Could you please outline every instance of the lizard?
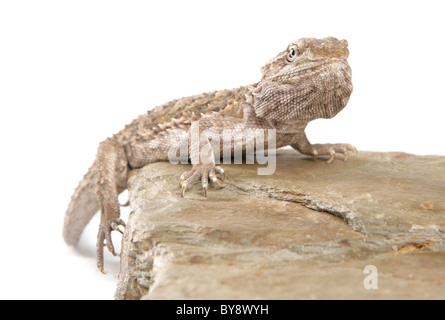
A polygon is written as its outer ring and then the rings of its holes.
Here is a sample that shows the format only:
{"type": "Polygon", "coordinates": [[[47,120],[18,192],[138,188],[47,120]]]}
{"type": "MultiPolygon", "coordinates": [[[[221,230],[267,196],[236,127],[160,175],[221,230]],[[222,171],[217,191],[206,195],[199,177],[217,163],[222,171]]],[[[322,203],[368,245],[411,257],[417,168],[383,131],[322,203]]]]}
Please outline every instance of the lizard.
{"type": "MultiPolygon", "coordinates": [[[[156,107],[134,120],[118,133],[100,143],[95,160],[75,190],[65,215],[63,230],[64,241],[69,245],[75,245],[85,227],[96,212],[100,211],[101,216],[96,247],[97,266],[102,273],[106,273],[103,260],[105,245],[113,255],[117,255],[112,242],[111,235],[112,231],[121,231],[120,226],[125,227],[125,223],[120,217],[120,206],[117,196],[126,189],[130,170],[140,168],[150,163],[169,160],[168,155],[173,142],[168,138],[168,133],[175,128],[181,128],[190,134],[193,121],[199,121],[199,130],[210,127],[220,135],[224,129],[274,129],[276,133],[276,149],[286,146],[290,146],[303,154],[315,157],[329,157],[327,162],[331,163],[337,154],[343,154],[346,162],[350,153],[357,154],[356,148],[348,143],[325,144],[311,144],[305,133],[305,128],[310,121],[320,118],[332,118],[346,106],[352,92],[351,69],[347,61],[349,55],[348,42],[331,37],[325,38],[302,38],[291,43],[261,68],[261,79],[256,83],[229,90],[215,91],[178,99],[156,107]]],[[[185,191],[195,184],[200,183],[206,197],[209,183],[222,187],[225,174],[224,168],[215,165],[214,159],[223,155],[214,153],[209,140],[199,143],[195,148],[208,150],[209,160],[191,159],[192,168],[179,178],[180,194],[184,198],[185,191]]],[[[247,147],[243,143],[243,151],[247,147]]]]}

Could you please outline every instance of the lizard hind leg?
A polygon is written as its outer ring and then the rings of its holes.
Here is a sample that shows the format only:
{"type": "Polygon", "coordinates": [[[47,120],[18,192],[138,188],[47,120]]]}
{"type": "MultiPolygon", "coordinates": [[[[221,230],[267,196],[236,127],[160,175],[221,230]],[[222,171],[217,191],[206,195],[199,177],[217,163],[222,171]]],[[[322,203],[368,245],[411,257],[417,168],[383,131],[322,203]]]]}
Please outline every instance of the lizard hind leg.
{"type": "Polygon", "coordinates": [[[104,269],[104,254],[103,249],[105,245],[113,255],[116,255],[111,236],[112,231],[122,232],[119,228],[120,225],[125,227],[125,223],[120,218],[120,205],[118,199],[119,193],[126,189],[129,167],[124,148],[117,140],[110,138],[100,143],[95,163],[98,171],[97,194],[100,204],[101,220],[98,232],[96,250],[97,266],[102,273],[107,273],[104,269]]]}

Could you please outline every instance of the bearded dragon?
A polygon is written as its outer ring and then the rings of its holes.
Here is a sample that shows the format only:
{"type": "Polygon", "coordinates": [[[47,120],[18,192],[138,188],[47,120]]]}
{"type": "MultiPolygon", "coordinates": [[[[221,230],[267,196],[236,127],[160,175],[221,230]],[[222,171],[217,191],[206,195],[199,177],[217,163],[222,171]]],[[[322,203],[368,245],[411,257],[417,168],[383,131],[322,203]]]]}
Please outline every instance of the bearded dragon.
{"type": "MultiPolygon", "coordinates": [[[[305,128],[310,121],[319,118],[332,118],[346,106],[352,92],[351,69],[347,61],[349,54],[347,41],[330,37],[322,39],[303,38],[291,43],[281,52],[262,67],[262,77],[259,82],[238,88],[201,94],[172,101],[151,110],[134,120],[122,130],[99,144],[96,159],[76,189],[66,212],[63,233],[67,245],[76,245],[83,229],[95,213],[100,210],[101,217],[97,239],[97,266],[104,274],[103,249],[105,245],[112,254],[116,255],[110,233],[115,230],[122,232],[118,227],[126,225],[120,218],[120,205],[118,201],[118,195],[127,188],[127,180],[131,169],[140,168],[150,163],[169,160],[169,152],[173,143],[168,134],[172,129],[179,128],[190,134],[193,121],[199,121],[199,131],[208,128],[221,135],[223,130],[268,129],[276,130],[276,148],[290,146],[303,154],[314,157],[325,156],[329,157],[327,162],[331,163],[338,153],[343,154],[346,162],[350,152],[357,154],[356,148],[349,144],[311,144],[305,135],[305,128]]],[[[205,161],[192,159],[192,169],[180,177],[178,195],[184,196],[186,190],[196,183],[200,183],[207,197],[209,182],[221,187],[225,176],[224,170],[215,164],[214,159],[222,156],[220,149],[216,155],[208,139],[195,147],[200,150],[207,149],[209,158],[205,161]]],[[[243,145],[244,152],[247,146],[243,145]]]]}

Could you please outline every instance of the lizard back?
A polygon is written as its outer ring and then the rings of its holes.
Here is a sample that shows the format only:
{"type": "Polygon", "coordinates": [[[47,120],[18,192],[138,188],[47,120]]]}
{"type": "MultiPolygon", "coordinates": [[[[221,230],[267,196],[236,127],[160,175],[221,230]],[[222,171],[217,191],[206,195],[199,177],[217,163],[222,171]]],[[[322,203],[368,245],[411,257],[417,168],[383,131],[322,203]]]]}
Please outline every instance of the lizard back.
{"type": "Polygon", "coordinates": [[[122,130],[113,137],[123,144],[128,144],[135,140],[146,141],[154,139],[159,132],[170,128],[185,127],[190,125],[192,121],[198,120],[204,115],[212,113],[221,113],[239,118],[243,118],[242,102],[246,101],[246,95],[248,91],[247,87],[241,87],[233,89],[216,91],[200,94],[173,100],[162,105],[158,106],[135,119],[122,130]]]}

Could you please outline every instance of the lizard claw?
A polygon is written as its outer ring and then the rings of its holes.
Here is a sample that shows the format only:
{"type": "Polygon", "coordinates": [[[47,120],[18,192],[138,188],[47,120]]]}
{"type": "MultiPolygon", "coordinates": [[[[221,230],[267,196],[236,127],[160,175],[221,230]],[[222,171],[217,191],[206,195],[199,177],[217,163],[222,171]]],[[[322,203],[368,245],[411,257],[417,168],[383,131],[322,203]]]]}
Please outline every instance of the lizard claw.
{"type": "Polygon", "coordinates": [[[203,182],[202,185],[204,192],[204,197],[207,197],[208,184],[207,182],[203,182]]]}
{"type": "Polygon", "coordinates": [[[97,239],[97,244],[96,248],[97,254],[97,266],[102,273],[105,274],[108,272],[104,269],[104,255],[103,248],[106,246],[111,253],[115,256],[117,255],[115,251],[111,236],[111,231],[117,231],[123,235],[123,231],[119,229],[119,225],[125,227],[125,224],[123,220],[118,218],[119,219],[113,219],[100,224],[97,239]]]}
{"type": "Polygon", "coordinates": [[[180,182],[181,192],[181,197],[184,197],[185,192],[187,188],[188,184],[185,180],[184,182],[180,182]]]}
{"type": "Polygon", "coordinates": [[[219,181],[216,174],[220,175],[222,181],[225,179],[225,172],[221,167],[217,166],[216,167],[212,164],[208,165],[202,164],[197,164],[199,165],[194,165],[191,171],[183,173],[180,178],[179,185],[181,189],[181,197],[184,197],[186,191],[189,186],[195,183],[201,179],[201,183],[204,192],[204,196],[207,197],[208,188],[209,180],[215,185],[222,188],[225,185],[219,181]]]}

